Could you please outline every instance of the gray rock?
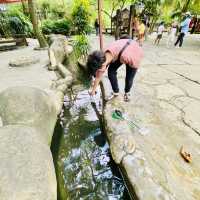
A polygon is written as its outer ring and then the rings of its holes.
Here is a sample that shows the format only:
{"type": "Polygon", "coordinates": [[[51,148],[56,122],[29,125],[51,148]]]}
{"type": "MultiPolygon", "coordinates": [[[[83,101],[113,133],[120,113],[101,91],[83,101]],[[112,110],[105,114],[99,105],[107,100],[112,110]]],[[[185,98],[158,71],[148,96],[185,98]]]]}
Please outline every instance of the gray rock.
{"type": "Polygon", "coordinates": [[[48,47],[42,47],[44,48],[39,47],[35,47],[34,50],[39,51],[48,50],[50,48],[48,47]]]}
{"type": "Polygon", "coordinates": [[[6,90],[0,94],[0,116],[2,117],[3,125],[13,125],[22,124],[33,127],[37,128],[41,138],[45,143],[50,144],[53,132],[57,117],[57,114],[54,102],[47,93],[39,89],[27,87],[13,87],[15,88],[10,88],[6,90]]]}
{"type": "MultiPolygon", "coordinates": [[[[152,44],[147,42],[143,47],[145,55],[143,65],[139,69],[134,80],[134,85],[131,91],[131,100],[128,104],[122,101],[122,95],[114,100],[107,102],[104,111],[105,128],[111,148],[111,152],[113,157],[116,162],[121,164],[124,173],[127,179],[129,188],[135,199],[142,200],[200,200],[200,175],[199,171],[200,167],[200,125],[199,121],[200,115],[200,91],[199,81],[200,63],[199,55],[197,48],[195,51],[195,38],[191,35],[193,44],[188,52],[186,45],[181,49],[173,49],[168,50],[161,45],[155,48],[152,44]],[[111,115],[114,109],[119,109],[124,112],[130,120],[135,121],[141,128],[147,128],[149,134],[142,134],[136,127],[130,127],[127,121],[113,119],[111,115]],[[182,145],[187,152],[191,154],[192,162],[187,164],[180,154],[180,150],[182,145]],[[126,140],[135,142],[136,148],[133,153],[128,153],[124,144],[128,144],[126,140]],[[133,136],[130,139],[129,135],[133,136]]],[[[112,91],[107,75],[102,80],[103,95],[105,99],[112,91]]],[[[125,68],[123,65],[118,71],[119,90],[124,91],[125,68]]]]}
{"type": "Polygon", "coordinates": [[[40,60],[39,58],[31,57],[23,57],[10,61],[9,65],[12,67],[23,67],[38,63],[40,60]]]}
{"type": "Polygon", "coordinates": [[[60,64],[58,63],[63,63],[66,57],[71,53],[72,53],[73,49],[68,43],[67,38],[65,36],[61,35],[51,35],[50,38],[50,44],[49,53],[50,63],[51,63],[49,67],[50,70],[54,70],[56,69],[56,65],[60,64]]]}
{"type": "Polygon", "coordinates": [[[63,78],[70,77],[72,80],[72,74],[65,66],[60,63],[57,65],[57,69],[58,69],[60,73],[63,78]]]}
{"type": "Polygon", "coordinates": [[[3,200],[56,200],[57,198],[56,179],[54,169],[53,161],[49,147],[43,143],[38,135],[38,130],[34,128],[23,125],[8,125],[0,128],[0,192],[0,199],[3,200]]]}

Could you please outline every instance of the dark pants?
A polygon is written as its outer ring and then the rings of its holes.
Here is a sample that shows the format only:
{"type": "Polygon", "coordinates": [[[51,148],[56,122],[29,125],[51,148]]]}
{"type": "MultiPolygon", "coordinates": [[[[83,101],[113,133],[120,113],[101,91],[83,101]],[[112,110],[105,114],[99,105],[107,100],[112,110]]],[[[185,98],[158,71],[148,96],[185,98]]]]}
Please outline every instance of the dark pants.
{"type": "Polygon", "coordinates": [[[99,27],[95,27],[97,37],[99,34],[99,27]]]}
{"type": "MultiPolygon", "coordinates": [[[[110,81],[112,88],[115,93],[118,93],[119,91],[119,89],[117,77],[117,72],[118,68],[123,64],[118,60],[114,62],[109,65],[108,70],[108,77],[110,81]]],[[[129,66],[130,65],[126,65],[126,70],[125,87],[125,93],[131,92],[130,91],[130,90],[133,84],[133,80],[135,76],[137,69],[129,66]]]]}
{"type": "Polygon", "coordinates": [[[185,33],[180,33],[175,44],[174,43],[175,47],[179,42],[179,47],[181,47],[183,43],[183,39],[185,35],[185,33]]]}

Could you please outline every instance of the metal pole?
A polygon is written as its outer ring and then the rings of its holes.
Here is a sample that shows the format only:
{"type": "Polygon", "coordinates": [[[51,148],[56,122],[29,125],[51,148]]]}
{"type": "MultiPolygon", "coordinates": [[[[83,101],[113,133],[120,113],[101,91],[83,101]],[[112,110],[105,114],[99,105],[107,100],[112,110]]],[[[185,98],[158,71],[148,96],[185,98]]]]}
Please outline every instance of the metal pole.
{"type": "Polygon", "coordinates": [[[98,0],[98,12],[99,26],[99,37],[100,45],[100,49],[103,50],[103,40],[102,27],[103,27],[102,24],[102,0],[98,0]]]}

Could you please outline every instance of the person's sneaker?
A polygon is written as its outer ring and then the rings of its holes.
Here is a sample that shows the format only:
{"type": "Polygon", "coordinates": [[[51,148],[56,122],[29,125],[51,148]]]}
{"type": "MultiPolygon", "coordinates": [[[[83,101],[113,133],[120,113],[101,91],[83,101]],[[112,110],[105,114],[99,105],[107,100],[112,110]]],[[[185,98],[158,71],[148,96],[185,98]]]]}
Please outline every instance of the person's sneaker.
{"type": "Polygon", "coordinates": [[[130,100],[131,94],[129,93],[125,93],[124,96],[124,100],[125,102],[129,102],[130,100]]]}
{"type": "Polygon", "coordinates": [[[119,95],[119,93],[117,93],[113,92],[110,96],[106,98],[106,101],[109,101],[113,99],[114,98],[118,97],[119,95]]]}

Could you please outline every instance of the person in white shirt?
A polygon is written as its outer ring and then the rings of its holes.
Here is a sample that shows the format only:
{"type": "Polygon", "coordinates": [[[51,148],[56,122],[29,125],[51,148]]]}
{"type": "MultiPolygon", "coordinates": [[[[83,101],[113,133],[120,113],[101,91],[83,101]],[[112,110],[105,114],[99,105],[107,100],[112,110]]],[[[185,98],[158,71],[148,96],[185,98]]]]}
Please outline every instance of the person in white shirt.
{"type": "Polygon", "coordinates": [[[173,43],[174,45],[175,38],[177,33],[178,25],[178,24],[175,20],[171,25],[169,32],[168,38],[167,41],[167,47],[168,49],[171,45],[172,46],[173,43]]]}
{"type": "Polygon", "coordinates": [[[161,22],[158,28],[157,33],[157,37],[154,43],[156,45],[157,44],[158,45],[159,44],[162,37],[162,35],[165,29],[164,24],[164,22],[161,22]]]}

